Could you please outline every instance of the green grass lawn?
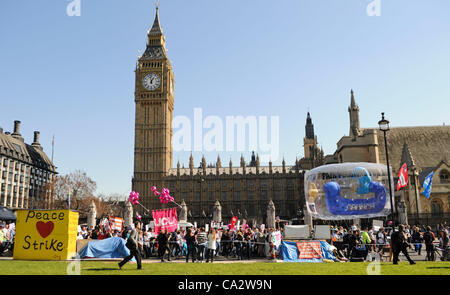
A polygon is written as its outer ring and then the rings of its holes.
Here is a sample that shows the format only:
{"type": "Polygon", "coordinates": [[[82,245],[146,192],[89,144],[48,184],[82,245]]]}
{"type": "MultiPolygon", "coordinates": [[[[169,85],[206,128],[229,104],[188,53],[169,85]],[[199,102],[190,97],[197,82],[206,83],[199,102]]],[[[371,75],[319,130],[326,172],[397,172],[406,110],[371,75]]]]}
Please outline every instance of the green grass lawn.
{"type": "MultiPolygon", "coordinates": [[[[369,264],[365,262],[345,263],[241,263],[230,263],[226,264],[218,263],[213,264],[157,263],[143,263],[143,270],[137,271],[135,263],[129,263],[119,270],[116,262],[84,261],[81,264],[81,275],[134,275],[138,274],[145,275],[261,275],[315,275],[319,274],[326,275],[366,275],[369,264]]],[[[69,262],[49,261],[31,261],[1,260],[0,267],[2,274],[19,275],[66,275],[69,262]]],[[[380,264],[380,269],[381,275],[450,275],[450,262],[419,262],[415,265],[410,265],[406,262],[400,262],[398,266],[388,262],[380,264]]]]}

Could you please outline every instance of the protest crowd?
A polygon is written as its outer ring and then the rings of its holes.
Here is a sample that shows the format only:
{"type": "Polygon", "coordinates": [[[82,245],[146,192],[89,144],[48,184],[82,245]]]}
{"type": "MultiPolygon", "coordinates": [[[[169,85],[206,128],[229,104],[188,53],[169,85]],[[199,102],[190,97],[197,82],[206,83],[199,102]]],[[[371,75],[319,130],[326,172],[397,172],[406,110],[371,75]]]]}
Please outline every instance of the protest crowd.
{"type": "MultiPolygon", "coordinates": [[[[212,262],[219,257],[226,260],[273,259],[279,257],[279,249],[280,241],[276,241],[275,234],[279,233],[280,239],[284,240],[284,227],[276,228],[259,228],[246,225],[239,229],[215,228],[196,227],[180,228],[172,233],[162,230],[157,236],[152,228],[145,226],[137,228],[137,249],[143,259],[158,259],[162,261],[169,261],[179,259],[195,262],[212,262]]],[[[331,234],[330,244],[336,257],[343,261],[351,261],[356,258],[366,259],[372,253],[376,253],[383,257],[389,257],[390,262],[392,258],[391,237],[399,229],[392,227],[381,228],[369,227],[356,227],[330,226],[331,234]]],[[[448,238],[449,225],[440,224],[433,231],[430,226],[406,225],[402,231],[406,249],[424,256],[427,261],[443,260],[450,261],[448,238]]],[[[127,239],[133,227],[127,227],[122,230],[112,230],[108,224],[103,222],[91,230],[86,226],[80,226],[77,239],[83,239],[100,240],[112,237],[119,237],[127,239]]],[[[15,224],[0,221],[0,256],[11,256],[14,248],[15,224]]]]}
{"type": "MultiPolygon", "coordinates": [[[[242,228],[226,229],[228,228],[198,227],[180,228],[176,231],[168,232],[162,229],[157,236],[153,229],[147,226],[141,226],[137,229],[137,249],[143,259],[158,259],[162,262],[180,259],[195,262],[212,262],[219,257],[223,260],[274,259],[280,256],[279,249],[280,243],[284,238],[284,227],[276,228],[259,228],[246,225],[242,228]],[[278,241],[274,236],[279,235],[278,241]]],[[[392,261],[392,238],[395,232],[401,231],[400,240],[404,241],[405,250],[414,251],[420,256],[422,252],[427,255],[425,260],[431,261],[438,260],[449,260],[448,241],[448,225],[442,224],[436,227],[434,231],[428,226],[404,226],[380,228],[368,227],[356,227],[330,226],[331,236],[329,242],[336,257],[341,261],[354,261],[358,258],[366,260],[369,255],[376,253],[383,257],[389,257],[389,261],[392,261]]],[[[78,235],[78,239],[104,239],[112,237],[120,237],[127,239],[133,228],[129,226],[122,231],[109,229],[108,224],[99,224],[93,229],[89,229],[85,226],[81,226],[78,235]]]]}
{"type": "Polygon", "coordinates": [[[12,253],[14,248],[15,230],[15,224],[13,223],[8,223],[5,221],[0,220],[0,256],[4,256],[8,251],[12,253]]]}

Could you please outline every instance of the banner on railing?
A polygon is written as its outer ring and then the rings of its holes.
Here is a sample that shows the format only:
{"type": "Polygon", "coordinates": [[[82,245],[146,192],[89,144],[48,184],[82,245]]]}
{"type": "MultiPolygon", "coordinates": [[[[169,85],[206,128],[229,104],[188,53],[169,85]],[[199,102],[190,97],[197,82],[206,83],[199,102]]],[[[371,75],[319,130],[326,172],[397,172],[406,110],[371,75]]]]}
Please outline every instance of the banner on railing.
{"type": "Polygon", "coordinates": [[[309,242],[297,242],[297,246],[299,253],[298,259],[321,259],[322,257],[322,253],[321,248],[320,241],[313,241],[309,242]]]}

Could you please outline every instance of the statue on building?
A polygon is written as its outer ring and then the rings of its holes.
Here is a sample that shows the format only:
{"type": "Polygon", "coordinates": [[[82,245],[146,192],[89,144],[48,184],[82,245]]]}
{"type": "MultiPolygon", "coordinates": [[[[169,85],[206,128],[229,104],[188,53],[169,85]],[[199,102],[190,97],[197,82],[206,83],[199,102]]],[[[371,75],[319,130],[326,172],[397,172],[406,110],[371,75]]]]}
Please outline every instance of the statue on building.
{"type": "Polygon", "coordinates": [[[88,228],[93,229],[95,228],[96,224],[96,220],[97,214],[96,207],[94,201],[92,201],[90,207],[89,205],[87,220],[87,224],[88,228]]]}
{"type": "Polygon", "coordinates": [[[181,203],[181,210],[179,218],[180,222],[187,222],[187,217],[188,213],[187,206],[184,200],[184,198],[181,203]]]}
{"type": "Polygon", "coordinates": [[[133,209],[132,204],[128,201],[127,200],[125,204],[124,221],[124,227],[131,226],[133,223],[133,209]]]}
{"type": "Polygon", "coordinates": [[[222,221],[222,208],[220,203],[217,199],[213,208],[213,221],[217,223],[223,222],[222,221]]]}
{"type": "Polygon", "coordinates": [[[403,200],[399,200],[397,203],[397,222],[400,224],[408,224],[408,222],[406,206],[405,202],[403,200]]]}
{"type": "Polygon", "coordinates": [[[270,200],[268,204],[267,210],[266,227],[269,228],[275,228],[275,206],[272,200],[270,200]]]}

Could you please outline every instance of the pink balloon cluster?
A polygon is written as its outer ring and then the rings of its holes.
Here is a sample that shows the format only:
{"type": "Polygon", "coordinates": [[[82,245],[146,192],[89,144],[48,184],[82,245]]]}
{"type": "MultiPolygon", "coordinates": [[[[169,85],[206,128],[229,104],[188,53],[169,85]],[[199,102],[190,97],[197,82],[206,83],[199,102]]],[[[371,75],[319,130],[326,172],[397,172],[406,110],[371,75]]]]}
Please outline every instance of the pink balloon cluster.
{"type": "Polygon", "coordinates": [[[153,195],[158,196],[160,194],[157,190],[156,186],[152,186],[151,189],[151,191],[155,194],[153,195]]]}
{"type": "Polygon", "coordinates": [[[134,205],[138,204],[139,202],[139,193],[138,193],[134,191],[132,191],[129,196],[129,202],[133,204],[134,205]]]}
{"type": "Polygon", "coordinates": [[[151,189],[155,196],[157,196],[159,195],[160,202],[164,204],[168,204],[169,202],[173,202],[174,200],[174,198],[168,193],[170,193],[168,189],[167,188],[163,188],[161,193],[158,192],[156,187],[154,186],[152,186],[151,189]]]}

